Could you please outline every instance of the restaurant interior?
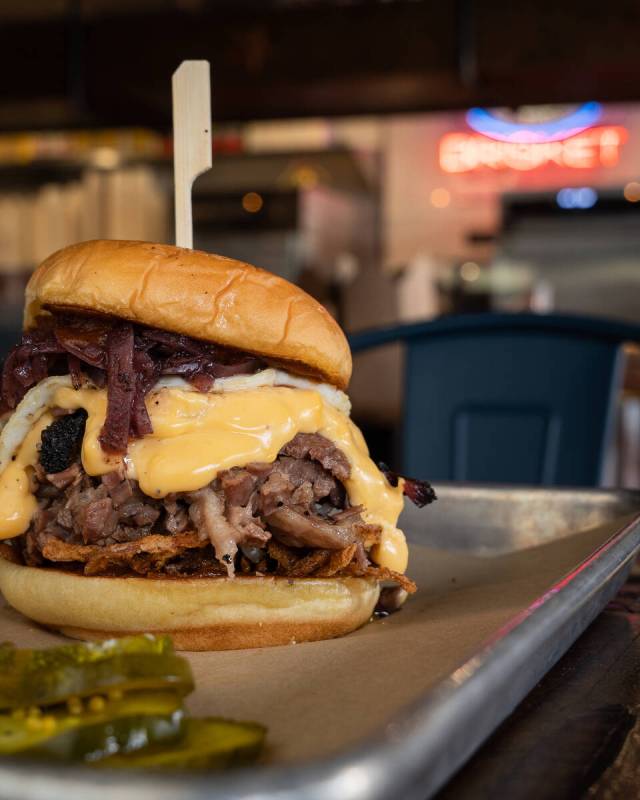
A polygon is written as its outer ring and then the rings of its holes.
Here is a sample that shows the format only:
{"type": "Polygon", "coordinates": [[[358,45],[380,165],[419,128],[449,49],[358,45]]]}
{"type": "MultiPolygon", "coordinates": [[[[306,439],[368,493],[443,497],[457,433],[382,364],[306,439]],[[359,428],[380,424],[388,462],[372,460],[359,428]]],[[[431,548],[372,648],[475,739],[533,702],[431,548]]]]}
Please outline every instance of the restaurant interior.
{"type": "MultiPolygon", "coordinates": [[[[348,335],[353,351],[352,416],[363,431],[375,458],[420,479],[506,485],[640,489],[640,9],[630,1],[562,3],[400,0],[6,0],[0,4],[0,344],[3,358],[20,334],[24,290],[31,273],[49,254],[78,240],[119,239],[174,242],[171,75],[182,59],[208,59],[211,65],[213,164],[193,185],[194,247],[264,267],[298,285],[328,308],[348,335]]],[[[496,775],[495,759],[509,746],[505,733],[477,763],[485,787],[465,771],[442,797],[585,797],[586,775],[562,774],[546,793],[531,793],[532,772],[518,789],[496,775]]],[[[637,633],[640,618],[635,598],[628,614],[637,633]]],[[[592,797],[632,797],[608,787],[592,797]]]]}
{"type": "MultiPolygon", "coordinates": [[[[210,57],[213,77],[214,167],[195,182],[193,193],[195,246],[260,265],[297,283],[328,307],[348,333],[433,320],[443,315],[502,311],[595,316],[634,324],[640,303],[637,236],[640,207],[640,112],[632,86],[635,55],[622,19],[608,16],[605,31],[599,31],[595,14],[576,19],[568,9],[543,18],[535,3],[523,3],[507,12],[489,4],[409,2],[224,2],[152,0],[91,1],[35,0],[28,4],[3,3],[0,56],[4,84],[0,112],[0,247],[2,342],[11,343],[20,324],[22,290],[31,272],[47,255],[73,241],[103,238],[172,242],[172,157],[169,76],[181,57],[210,57]]],[[[406,346],[399,341],[357,353],[351,392],[355,415],[382,461],[402,463],[406,346]]],[[[588,482],[606,485],[639,486],[636,443],[640,438],[640,415],[631,341],[617,402],[601,425],[600,463],[588,482]]],[[[519,482],[509,465],[468,469],[427,459],[422,468],[439,478],[519,482]]],[[[545,478],[535,466],[521,476],[535,482],[580,484],[583,477],[545,478]]]]}

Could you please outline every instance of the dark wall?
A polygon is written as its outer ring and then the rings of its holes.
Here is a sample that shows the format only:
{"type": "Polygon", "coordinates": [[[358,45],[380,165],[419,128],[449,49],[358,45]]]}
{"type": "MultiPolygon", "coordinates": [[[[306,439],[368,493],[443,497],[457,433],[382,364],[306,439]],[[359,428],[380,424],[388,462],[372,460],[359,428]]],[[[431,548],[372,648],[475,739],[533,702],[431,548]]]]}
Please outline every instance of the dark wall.
{"type": "Polygon", "coordinates": [[[640,92],[640,60],[639,55],[640,5],[636,0],[563,2],[540,0],[477,2],[470,0],[361,2],[251,3],[200,3],[198,13],[186,11],[85,17],[79,12],[49,20],[3,23],[0,29],[0,129],[64,125],[150,125],[168,128],[170,121],[170,75],[182,58],[208,58],[212,64],[214,113],[217,120],[313,115],[412,111],[464,107],[476,104],[503,105],[587,100],[638,100],[640,92]]]}

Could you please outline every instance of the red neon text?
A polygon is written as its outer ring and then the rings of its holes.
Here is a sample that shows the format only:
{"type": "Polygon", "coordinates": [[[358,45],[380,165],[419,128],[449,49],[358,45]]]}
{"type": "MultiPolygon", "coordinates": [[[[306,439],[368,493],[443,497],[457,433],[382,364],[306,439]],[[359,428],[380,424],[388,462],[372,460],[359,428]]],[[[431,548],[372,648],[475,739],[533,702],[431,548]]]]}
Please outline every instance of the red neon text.
{"type": "Polygon", "coordinates": [[[512,169],[524,171],[531,170],[550,164],[576,169],[587,169],[602,166],[613,166],[618,163],[620,148],[629,137],[626,128],[619,126],[598,126],[564,140],[541,143],[528,143],[496,141],[479,134],[453,133],[442,136],[439,147],[439,163],[442,170],[449,173],[467,172],[485,168],[497,170],[512,169]]]}

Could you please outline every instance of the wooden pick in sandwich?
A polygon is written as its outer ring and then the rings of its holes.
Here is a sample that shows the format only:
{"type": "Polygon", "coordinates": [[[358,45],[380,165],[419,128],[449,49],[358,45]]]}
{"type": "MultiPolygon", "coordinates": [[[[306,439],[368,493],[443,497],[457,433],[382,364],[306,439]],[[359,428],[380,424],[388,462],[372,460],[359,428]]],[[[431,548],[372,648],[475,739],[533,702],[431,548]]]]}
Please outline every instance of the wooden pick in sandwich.
{"type": "Polygon", "coordinates": [[[175,204],[175,229],[176,243],[179,247],[193,248],[192,187],[195,178],[211,168],[212,162],[210,63],[205,60],[183,61],[172,77],[175,204]]]}

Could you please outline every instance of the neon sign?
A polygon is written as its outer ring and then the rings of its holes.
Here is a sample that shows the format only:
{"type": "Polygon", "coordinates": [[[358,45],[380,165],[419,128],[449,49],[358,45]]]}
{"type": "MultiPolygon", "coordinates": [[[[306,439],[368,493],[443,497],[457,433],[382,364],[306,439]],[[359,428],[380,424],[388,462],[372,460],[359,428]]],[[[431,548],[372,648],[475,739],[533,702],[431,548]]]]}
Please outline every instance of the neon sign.
{"type": "Polygon", "coordinates": [[[504,142],[538,143],[564,140],[594,126],[599,120],[602,114],[602,108],[599,103],[593,101],[582,104],[569,113],[539,122],[523,122],[507,118],[503,114],[482,108],[471,108],[466,115],[466,121],[470,128],[488,138],[504,142]]]}
{"type": "Polygon", "coordinates": [[[534,142],[498,141],[476,133],[450,133],[441,138],[439,148],[439,163],[442,170],[448,173],[463,173],[482,169],[530,171],[550,164],[573,169],[585,169],[614,166],[619,160],[620,149],[628,137],[628,130],[622,126],[597,126],[560,141],[534,142]]]}

